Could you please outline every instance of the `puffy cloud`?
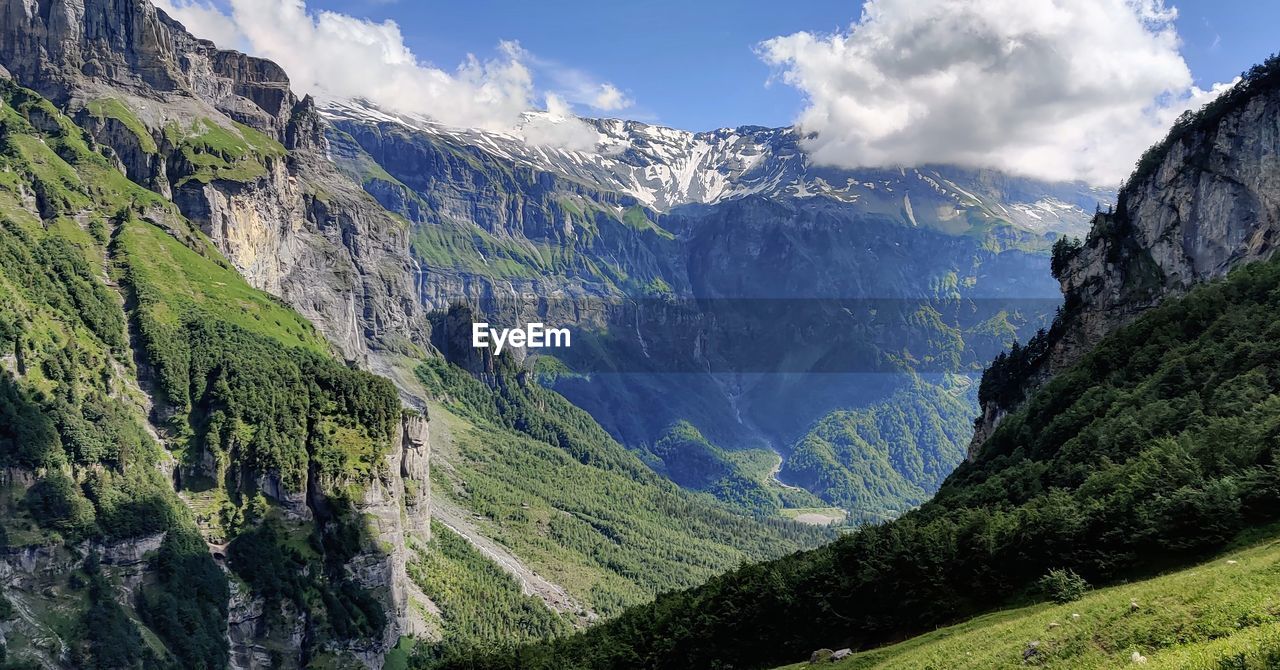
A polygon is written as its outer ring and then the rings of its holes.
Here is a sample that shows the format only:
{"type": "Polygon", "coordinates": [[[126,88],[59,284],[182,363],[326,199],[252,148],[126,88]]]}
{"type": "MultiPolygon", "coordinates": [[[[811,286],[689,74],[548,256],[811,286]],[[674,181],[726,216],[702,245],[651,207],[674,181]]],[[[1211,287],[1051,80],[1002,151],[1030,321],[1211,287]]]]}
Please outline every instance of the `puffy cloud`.
{"type": "Polygon", "coordinates": [[[1096,184],[1115,185],[1127,175],[1139,155],[1186,109],[1205,103],[1226,86],[1207,91],[1195,88],[1174,27],[1175,11],[1158,0],[867,0],[860,18],[842,33],[823,35],[802,32],[767,40],[757,47],[762,60],[776,68],[781,79],[804,93],[808,103],[797,122],[813,135],[806,146],[816,162],[848,167],[913,165],[942,162],[997,168],[1048,179],[1082,179],[1096,184]]]}
{"type": "Polygon", "coordinates": [[[210,40],[221,47],[229,49],[245,50],[247,46],[244,42],[244,38],[233,20],[206,0],[153,0],[153,4],[181,23],[199,37],[210,40]]]}
{"type": "MultiPolygon", "coordinates": [[[[374,22],[331,11],[311,11],[303,0],[229,0],[230,13],[222,13],[207,0],[160,0],[159,5],[196,34],[277,62],[289,73],[294,86],[298,91],[341,98],[363,98],[392,111],[423,115],[450,126],[517,132],[527,127],[531,143],[549,144],[560,138],[576,148],[591,148],[584,142],[589,126],[574,117],[568,107],[530,116],[540,96],[530,64],[532,57],[515,42],[500,42],[493,58],[468,57],[451,72],[419,61],[406,44],[398,25],[394,21],[374,22]]],[[[545,100],[564,101],[560,96],[546,95],[545,100]]]]}
{"type": "Polygon", "coordinates": [[[609,83],[605,83],[600,85],[599,89],[591,103],[594,108],[605,111],[615,111],[627,108],[633,103],[625,96],[621,90],[609,83]]]}

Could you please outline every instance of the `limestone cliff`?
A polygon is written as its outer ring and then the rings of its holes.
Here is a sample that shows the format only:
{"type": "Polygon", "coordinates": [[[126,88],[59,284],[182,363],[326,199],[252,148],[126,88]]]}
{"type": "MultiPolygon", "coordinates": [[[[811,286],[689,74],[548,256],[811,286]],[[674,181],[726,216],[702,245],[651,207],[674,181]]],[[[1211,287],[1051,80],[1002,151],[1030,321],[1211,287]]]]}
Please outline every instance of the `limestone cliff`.
{"type": "Polygon", "coordinates": [[[1170,296],[1181,294],[1200,283],[1222,277],[1238,265],[1272,257],[1280,240],[1280,61],[1275,58],[1255,68],[1236,87],[1198,113],[1183,116],[1164,141],[1148,151],[1118,197],[1116,210],[1096,215],[1091,232],[1079,247],[1063,246],[1055,263],[1066,305],[1052,330],[1024,350],[1020,367],[1006,383],[1018,386],[1001,399],[985,399],[970,450],[972,456],[1007,412],[1039,384],[1076,360],[1107,335],[1170,296]]]}
{"type": "Polygon", "coordinates": [[[415,272],[409,260],[407,225],[382,209],[359,186],[338,173],[326,157],[328,146],[311,99],[297,99],[282,68],[269,61],[222,49],[193,35],[145,0],[4,0],[0,5],[0,60],[18,82],[53,100],[80,122],[100,144],[110,147],[131,179],[173,199],[255,286],[282,297],[318,325],[346,358],[363,359],[374,351],[405,348],[427,341],[422,311],[413,297],[415,272]],[[218,146],[208,137],[224,132],[246,136],[246,148],[218,146]],[[260,132],[278,144],[278,148],[253,141],[241,127],[260,132]],[[227,164],[226,168],[207,171],[210,153],[227,164]],[[205,149],[201,161],[191,158],[205,149]]]}
{"type": "MultiPolygon", "coordinates": [[[[252,286],[281,298],[317,326],[342,358],[373,367],[381,356],[425,353],[430,338],[424,310],[416,298],[415,269],[409,258],[409,227],[332,166],[324,126],[311,99],[295,97],[285,73],[275,63],[218,48],[197,38],[145,0],[0,0],[0,61],[4,75],[46,97],[81,126],[93,148],[106,155],[131,180],[168,199],[207,236],[252,286]]],[[[420,596],[404,574],[412,536],[425,543],[430,530],[427,418],[416,414],[405,419],[370,482],[360,482],[355,517],[367,520],[369,542],[343,567],[353,580],[381,600],[389,623],[380,639],[354,641],[343,650],[370,667],[380,667],[385,653],[401,635],[423,632],[413,599],[420,596]]],[[[232,667],[301,664],[309,615],[282,604],[286,623],[267,638],[265,602],[242,588],[234,588],[228,610],[232,667]]],[[[289,491],[274,472],[254,473],[245,489],[261,491],[274,501],[287,519],[311,520],[329,492],[354,483],[307,479],[302,491],[289,491]]],[[[66,655],[54,649],[51,660],[66,655]]]]}

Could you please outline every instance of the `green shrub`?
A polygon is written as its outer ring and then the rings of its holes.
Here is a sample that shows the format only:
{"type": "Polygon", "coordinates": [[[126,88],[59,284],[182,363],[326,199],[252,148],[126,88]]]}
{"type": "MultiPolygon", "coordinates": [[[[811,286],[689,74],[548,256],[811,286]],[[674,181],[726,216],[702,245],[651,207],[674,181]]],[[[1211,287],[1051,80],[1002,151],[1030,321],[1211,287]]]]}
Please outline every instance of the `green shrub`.
{"type": "Polygon", "coordinates": [[[25,498],[25,505],[34,518],[43,526],[59,531],[76,538],[92,533],[95,522],[95,511],[91,502],[86,498],[72,479],[59,470],[54,470],[29,489],[25,498]]]}
{"type": "Polygon", "coordinates": [[[1085,579],[1070,569],[1052,569],[1037,582],[1037,590],[1056,603],[1063,604],[1075,601],[1081,598],[1090,587],[1085,579]]]}

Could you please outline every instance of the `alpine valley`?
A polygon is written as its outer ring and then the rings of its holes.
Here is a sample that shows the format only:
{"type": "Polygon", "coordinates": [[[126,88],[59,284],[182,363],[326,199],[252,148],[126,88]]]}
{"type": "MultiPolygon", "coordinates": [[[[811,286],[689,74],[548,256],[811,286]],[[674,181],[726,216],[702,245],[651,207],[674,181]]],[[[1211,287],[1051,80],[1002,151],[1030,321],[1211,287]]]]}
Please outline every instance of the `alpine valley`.
{"type": "MultiPolygon", "coordinates": [[[[1201,113],[1184,117],[1119,192],[948,165],[849,170],[812,162],[799,128],[746,127],[695,133],[618,119],[565,119],[533,111],[510,133],[455,128],[364,100],[298,97],[279,65],[201,40],[146,0],[0,0],[0,665],[49,668],[754,668],[802,660],[821,647],[871,648],[1034,597],[1036,580],[1053,568],[1102,585],[1188,565],[1275,521],[1276,271],[1269,259],[1279,218],[1277,64],[1269,61],[1201,113]],[[472,322],[510,328],[537,321],[573,332],[571,348],[494,355],[470,345],[472,322]],[[574,122],[593,139],[577,149],[532,140],[533,130],[574,122]]],[[[1229,631],[1134,618],[1151,639],[1116,641],[1096,662],[1276,629],[1275,603],[1240,601],[1229,631]]],[[[1068,668],[1080,646],[1045,634],[1029,657],[1068,668]]]]}

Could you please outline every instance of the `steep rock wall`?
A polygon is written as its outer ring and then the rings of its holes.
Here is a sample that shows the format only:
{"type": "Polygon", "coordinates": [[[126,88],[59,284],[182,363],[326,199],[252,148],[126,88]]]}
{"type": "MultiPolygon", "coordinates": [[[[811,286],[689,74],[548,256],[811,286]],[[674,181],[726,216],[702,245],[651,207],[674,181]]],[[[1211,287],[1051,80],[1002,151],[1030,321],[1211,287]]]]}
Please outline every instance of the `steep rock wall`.
{"type": "MultiPolygon", "coordinates": [[[[1198,121],[1184,128],[1176,127],[1169,139],[1146,156],[1140,169],[1121,192],[1115,212],[1099,213],[1082,248],[1064,255],[1058,278],[1067,304],[1042,352],[1021,370],[1017,398],[1024,397],[1055,373],[1071,365],[1106,336],[1168,297],[1182,294],[1198,284],[1222,277],[1239,265],[1272,257],[1280,240],[1280,77],[1275,64],[1247,88],[1229,94],[1198,121]]],[[[970,448],[971,457],[1016,403],[985,402],[970,448]]]]}

